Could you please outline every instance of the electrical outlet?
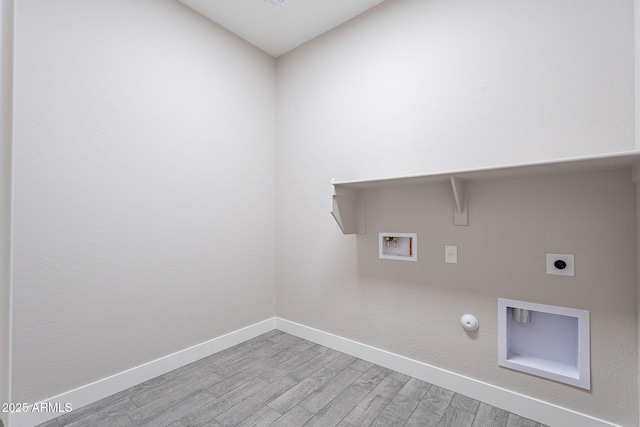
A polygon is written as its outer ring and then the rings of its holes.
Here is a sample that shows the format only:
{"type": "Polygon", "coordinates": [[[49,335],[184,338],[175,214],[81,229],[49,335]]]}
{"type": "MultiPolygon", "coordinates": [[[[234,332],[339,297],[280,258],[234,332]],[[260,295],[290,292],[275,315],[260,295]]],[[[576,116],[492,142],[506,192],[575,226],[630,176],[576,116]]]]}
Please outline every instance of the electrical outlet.
{"type": "Polygon", "coordinates": [[[575,276],[575,270],[574,255],[570,254],[556,254],[546,253],[546,273],[552,275],[575,276]]]}
{"type": "Polygon", "coordinates": [[[457,246],[445,246],[445,263],[457,263],[457,246]]]}

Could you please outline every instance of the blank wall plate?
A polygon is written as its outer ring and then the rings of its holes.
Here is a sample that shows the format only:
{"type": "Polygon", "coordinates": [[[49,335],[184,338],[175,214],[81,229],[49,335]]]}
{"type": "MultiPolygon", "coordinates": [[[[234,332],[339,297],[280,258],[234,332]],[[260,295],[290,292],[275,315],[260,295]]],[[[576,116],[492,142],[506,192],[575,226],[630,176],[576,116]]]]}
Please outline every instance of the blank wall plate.
{"type": "Polygon", "coordinates": [[[574,255],[570,254],[558,254],[546,253],[546,273],[552,275],[575,276],[575,270],[574,255]],[[561,268],[563,264],[564,262],[564,268],[561,268]]]}
{"type": "Polygon", "coordinates": [[[445,263],[451,263],[456,264],[457,262],[457,246],[445,246],[445,263]]]}

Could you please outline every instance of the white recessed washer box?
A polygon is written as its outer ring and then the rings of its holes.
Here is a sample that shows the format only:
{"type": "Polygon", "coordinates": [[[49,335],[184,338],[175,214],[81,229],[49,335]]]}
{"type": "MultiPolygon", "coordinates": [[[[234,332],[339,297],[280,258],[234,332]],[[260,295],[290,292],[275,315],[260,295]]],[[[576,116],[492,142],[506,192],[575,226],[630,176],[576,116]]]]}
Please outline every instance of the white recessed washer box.
{"type": "Polygon", "coordinates": [[[384,259],[408,261],[417,261],[417,233],[384,232],[379,234],[379,258],[384,259]]]}
{"type": "Polygon", "coordinates": [[[524,372],[590,390],[590,352],[589,311],[499,298],[498,303],[498,365],[504,367],[524,372]]]}

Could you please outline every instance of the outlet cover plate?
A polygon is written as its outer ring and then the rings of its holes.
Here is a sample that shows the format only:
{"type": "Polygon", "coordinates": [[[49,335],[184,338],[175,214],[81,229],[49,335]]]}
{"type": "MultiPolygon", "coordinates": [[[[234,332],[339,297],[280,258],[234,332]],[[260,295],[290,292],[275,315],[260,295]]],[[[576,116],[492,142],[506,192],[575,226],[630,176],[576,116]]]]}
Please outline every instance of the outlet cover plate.
{"type": "Polygon", "coordinates": [[[570,254],[560,254],[546,253],[546,273],[552,275],[575,276],[575,270],[574,255],[570,254]],[[555,267],[555,262],[560,260],[564,261],[567,266],[563,269],[559,269],[555,267]]]}
{"type": "Polygon", "coordinates": [[[449,263],[456,264],[457,262],[457,246],[445,246],[445,263],[449,263]]]}

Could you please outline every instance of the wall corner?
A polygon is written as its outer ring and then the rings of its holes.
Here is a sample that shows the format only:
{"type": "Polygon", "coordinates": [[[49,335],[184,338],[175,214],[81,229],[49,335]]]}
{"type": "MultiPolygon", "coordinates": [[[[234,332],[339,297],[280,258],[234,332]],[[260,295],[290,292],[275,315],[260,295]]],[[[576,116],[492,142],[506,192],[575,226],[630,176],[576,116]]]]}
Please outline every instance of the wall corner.
{"type": "MultiPolygon", "coordinates": [[[[0,135],[0,402],[10,402],[11,366],[11,355],[10,351],[11,337],[11,241],[12,157],[13,120],[14,25],[15,9],[15,0],[1,0],[0,7],[0,135]]],[[[9,425],[6,413],[0,413],[0,426],[9,425]]]]}
{"type": "Polygon", "coordinates": [[[640,0],[634,0],[634,70],[635,92],[635,128],[634,132],[635,148],[636,150],[640,150],[640,73],[640,0]]]}
{"type": "MultiPolygon", "coordinates": [[[[636,231],[636,258],[637,256],[636,264],[637,286],[636,303],[637,307],[636,312],[636,326],[638,330],[639,337],[638,360],[638,366],[636,379],[639,392],[639,398],[638,405],[636,409],[636,416],[638,417],[640,413],[640,181],[634,179],[635,187],[635,199],[636,231]]],[[[638,164],[634,169],[634,175],[638,168],[638,164]]]]}

